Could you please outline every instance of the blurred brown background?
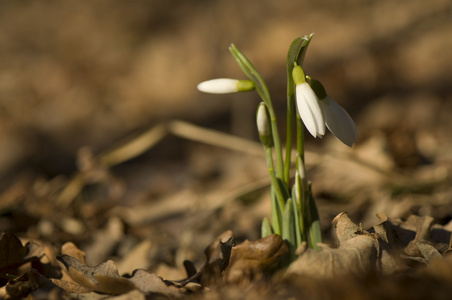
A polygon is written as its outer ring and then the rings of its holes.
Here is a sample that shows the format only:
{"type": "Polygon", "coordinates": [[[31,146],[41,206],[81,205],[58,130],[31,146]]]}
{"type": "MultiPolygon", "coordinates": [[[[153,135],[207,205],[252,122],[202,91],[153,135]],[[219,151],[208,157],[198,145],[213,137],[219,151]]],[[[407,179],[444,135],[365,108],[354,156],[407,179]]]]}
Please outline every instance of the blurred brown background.
{"type": "MultiPolygon", "coordinates": [[[[270,213],[267,171],[264,156],[232,151],[170,135],[141,155],[106,170],[98,167],[87,149],[97,154],[116,145],[119,141],[150,129],[165,121],[177,119],[258,141],[254,120],[259,97],[254,93],[226,95],[201,94],[195,89],[198,82],[217,77],[245,78],[227,48],[232,42],[246,54],[267,81],[281,124],[284,119],[286,96],[286,53],[293,38],[315,32],[303,66],[308,74],[322,81],[330,95],[348,110],[358,125],[359,141],[351,150],[328,133],[321,141],[308,137],[307,154],[308,176],[312,181],[326,243],[331,242],[331,220],[340,212],[347,211],[351,219],[367,228],[379,223],[376,213],[387,214],[390,219],[405,218],[412,214],[433,217],[439,223],[452,225],[452,135],[452,91],[452,4],[449,0],[311,1],[282,0],[176,1],[76,1],[4,1],[0,3],[0,232],[14,232],[22,238],[36,240],[58,247],[69,240],[85,250],[89,265],[95,265],[112,257],[123,258],[144,242],[143,260],[134,267],[156,269],[161,265],[181,267],[186,258],[202,264],[204,249],[224,230],[231,229],[239,240],[259,238],[262,218],[270,213]],[[83,162],[82,182],[64,202],[61,195],[77,181],[70,176],[78,170],[77,163],[83,162]]],[[[164,278],[183,278],[164,275],[157,273],[164,278]]]]}
{"type": "MultiPolygon", "coordinates": [[[[414,100],[421,109],[431,101],[436,104],[429,120],[447,120],[451,112],[452,44],[452,17],[451,2],[446,0],[358,1],[235,0],[225,1],[110,1],[0,1],[0,168],[1,188],[5,188],[26,169],[50,178],[59,174],[70,174],[76,169],[74,161],[77,149],[88,144],[97,153],[131,133],[148,128],[162,121],[177,118],[251,138],[256,138],[254,130],[254,109],[259,100],[254,94],[218,96],[200,94],[196,89],[197,82],[216,77],[244,77],[228,52],[229,43],[234,43],[249,57],[267,81],[278,109],[283,113],[285,102],[285,58],[288,47],[295,37],[315,32],[305,63],[307,73],[322,81],[331,95],[349,111],[358,123],[361,138],[365,138],[367,129],[375,125],[385,127],[387,122],[405,123],[403,105],[392,119],[386,116],[391,114],[385,106],[373,114],[372,103],[381,99],[409,106],[414,100]]],[[[171,160],[184,155],[179,140],[170,138],[162,148],[145,156],[145,160],[171,160]]]]}

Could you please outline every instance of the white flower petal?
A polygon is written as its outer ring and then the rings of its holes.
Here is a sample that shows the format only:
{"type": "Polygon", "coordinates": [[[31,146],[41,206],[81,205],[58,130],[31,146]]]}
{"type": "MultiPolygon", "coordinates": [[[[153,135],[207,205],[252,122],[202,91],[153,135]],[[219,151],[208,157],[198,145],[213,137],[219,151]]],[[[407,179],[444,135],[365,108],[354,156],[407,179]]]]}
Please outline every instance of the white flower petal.
{"type": "Polygon", "coordinates": [[[197,89],[202,92],[208,93],[221,94],[235,93],[238,92],[238,84],[239,80],[235,79],[223,78],[217,78],[219,79],[214,79],[202,82],[198,84],[197,89]]]}
{"type": "Polygon", "coordinates": [[[296,86],[296,94],[297,106],[298,112],[305,126],[312,136],[317,137],[322,137],[325,133],[325,128],[323,112],[320,106],[319,101],[313,90],[311,88],[308,83],[305,82],[296,86]]]}
{"type": "Polygon", "coordinates": [[[356,142],[358,136],[356,127],[354,122],[346,110],[337,103],[331,97],[327,96],[326,98],[320,101],[322,106],[325,118],[325,123],[328,128],[339,140],[345,144],[350,147],[356,142]]]}

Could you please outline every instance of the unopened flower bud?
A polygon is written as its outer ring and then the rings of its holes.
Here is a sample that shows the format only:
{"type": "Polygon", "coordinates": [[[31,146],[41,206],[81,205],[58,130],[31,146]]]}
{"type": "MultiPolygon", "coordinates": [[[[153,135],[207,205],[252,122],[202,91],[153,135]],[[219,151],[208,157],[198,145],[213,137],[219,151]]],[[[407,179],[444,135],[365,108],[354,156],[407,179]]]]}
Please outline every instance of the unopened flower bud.
{"type": "Polygon", "coordinates": [[[272,134],[270,122],[270,117],[267,106],[266,106],[264,102],[261,102],[258,107],[257,112],[256,120],[257,122],[257,127],[259,135],[261,142],[263,145],[268,147],[272,146],[273,141],[272,138],[272,134]]]}
{"type": "Polygon", "coordinates": [[[207,93],[220,94],[225,94],[232,93],[249,91],[254,90],[255,87],[253,82],[248,80],[241,80],[226,78],[219,78],[217,79],[213,79],[199,83],[197,87],[199,91],[207,93]]]}

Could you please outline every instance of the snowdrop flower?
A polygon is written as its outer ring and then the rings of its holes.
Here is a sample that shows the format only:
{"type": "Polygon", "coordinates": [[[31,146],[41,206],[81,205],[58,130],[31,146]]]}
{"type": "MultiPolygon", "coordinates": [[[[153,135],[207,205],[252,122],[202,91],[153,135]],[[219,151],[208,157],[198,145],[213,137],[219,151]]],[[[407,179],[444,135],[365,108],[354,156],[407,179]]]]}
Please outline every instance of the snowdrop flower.
{"type": "Polygon", "coordinates": [[[317,95],[320,100],[320,102],[324,115],[325,119],[325,123],[327,127],[341,142],[350,147],[357,141],[357,130],[354,122],[346,110],[342,107],[335,101],[331,97],[327,95],[325,90],[323,86],[319,81],[311,79],[311,86],[317,95]]]}
{"type": "Polygon", "coordinates": [[[310,133],[314,137],[322,137],[325,133],[325,125],[323,112],[320,106],[319,100],[309,84],[306,82],[306,78],[305,74],[303,70],[300,66],[296,65],[294,68],[292,73],[293,79],[296,85],[296,100],[298,112],[305,126],[310,133]]]}
{"type": "Polygon", "coordinates": [[[213,79],[199,83],[197,87],[199,91],[207,93],[220,94],[226,94],[239,92],[250,91],[254,89],[254,82],[246,80],[241,80],[225,78],[219,78],[217,79],[213,79]]]}

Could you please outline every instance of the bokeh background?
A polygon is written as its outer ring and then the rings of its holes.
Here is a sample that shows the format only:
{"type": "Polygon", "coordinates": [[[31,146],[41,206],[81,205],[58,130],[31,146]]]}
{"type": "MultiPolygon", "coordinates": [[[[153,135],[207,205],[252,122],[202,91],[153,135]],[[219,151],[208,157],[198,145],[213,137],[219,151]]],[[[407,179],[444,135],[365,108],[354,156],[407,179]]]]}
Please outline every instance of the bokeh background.
{"type": "MultiPolygon", "coordinates": [[[[415,206],[402,201],[413,198],[411,183],[417,187],[424,177],[429,185],[422,195],[432,195],[437,185],[441,186],[441,204],[451,202],[449,183],[452,157],[451,121],[452,105],[452,6],[449,0],[313,1],[284,0],[174,1],[119,1],[0,1],[0,187],[4,198],[10,201],[2,220],[2,230],[27,231],[26,227],[9,222],[13,204],[27,198],[39,182],[49,182],[57,178],[67,178],[77,170],[76,158],[78,150],[87,145],[95,154],[111,147],[120,140],[169,120],[178,119],[257,141],[254,119],[258,98],[254,93],[220,96],[201,94],[195,89],[198,82],[217,77],[245,78],[227,50],[232,42],[246,54],[267,81],[282,122],[284,116],[286,81],[285,59],[288,47],[295,37],[316,32],[303,65],[309,75],[322,81],[330,95],[348,110],[357,123],[360,139],[352,150],[337,150],[375,164],[380,175],[364,176],[362,171],[343,167],[336,155],[336,171],[324,166],[333,156],[317,156],[311,173],[322,216],[328,224],[343,202],[369,225],[364,216],[383,211],[400,217],[409,212],[433,213],[417,202],[415,206]],[[424,174],[411,182],[405,176],[402,184],[391,176],[412,174],[421,169],[424,174]],[[374,193],[382,181],[394,183],[398,187],[374,193]],[[371,206],[383,202],[391,206],[371,206]],[[394,200],[394,194],[407,197],[394,200]],[[357,198],[358,203],[344,201],[357,198]]],[[[144,154],[111,170],[122,182],[121,203],[130,204],[170,198],[176,196],[178,204],[209,193],[211,199],[266,176],[264,159],[170,136],[144,154]]],[[[257,238],[259,218],[269,213],[267,205],[257,210],[258,218],[240,218],[243,207],[226,209],[224,217],[229,220],[198,245],[201,250],[218,232],[235,224],[243,236],[257,238]]],[[[325,155],[343,146],[330,135],[322,140],[308,139],[308,150],[325,155]]],[[[50,239],[49,231],[43,231],[38,213],[26,224],[36,229],[27,232],[33,237],[50,239]]],[[[131,226],[169,221],[146,215],[132,221],[123,216],[121,220],[131,226]]],[[[85,241],[88,236],[72,232],[59,240],[85,241]]],[[[93,215],[85,211],[73,214],[75,219],[93,215]]],[[[141,230],[134,233],[138,237],[149,236],[149,231],[141,230]]],[[[450,211],[443,211],[439,218],[445,221],[450,211]]],[[[48,217],[50,224],[57,224],[55,217],[48,217]]],[[[180,223],[173,233],[182,231],[180,223]]],[[[34,214],[25,208],[28,217],[34,214]]]]}

